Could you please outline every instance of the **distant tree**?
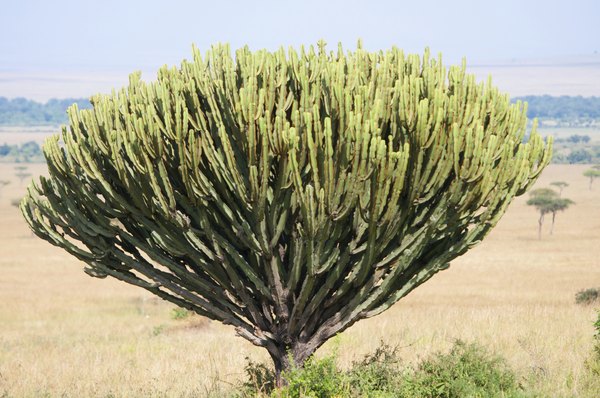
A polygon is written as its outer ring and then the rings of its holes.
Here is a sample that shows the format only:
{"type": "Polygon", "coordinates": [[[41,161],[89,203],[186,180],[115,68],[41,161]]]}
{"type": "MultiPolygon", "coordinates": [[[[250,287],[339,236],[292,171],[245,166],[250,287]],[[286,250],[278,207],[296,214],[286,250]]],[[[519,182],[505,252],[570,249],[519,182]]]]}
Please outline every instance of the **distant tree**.
{"type": "Polygon", "coordinates": [[[5,186],[11,183],[10,182],[9,180],[8,180],[0,180],[0,197],[4,186],[5,186]]]}
{"type": "Polygon", "coordinates": [[[12,148],[12,146],[8,145],[6,143],[2,145],[0,145],[0,156],[5,156],[9,154],[12,148]]]}
{"type": "Polygon", "coordinates": [[[552,236],[555,223],[555,219],[557,212],[566,210],[569,206],[575,203],[575,202],[567,198],[560,198],[560,197],[553,200],[550,211],[552,215],[552,220],[550,232],[550,236],[551,234],[552,236]]]}
{"type": "Polygon", "coordinates": [[[42,153],[40,145],[37,142],[33,141],[29,141],[22,144],[19,149],[21,154],[22,155],[25,161],[28,161],[32,158],[40,156],[42,153]]]}
{"type": "Polygon", "coordinates": [[[583,175],[589,178],[590,179],[589,184],[589,189],[592,190],[592,186],[594,179],[599,178],[600,176],[600,165],[595,165],[590,169],[584,171],[583,175]]]}
{"type": "Polygon", "coordinates": [[[530,194],[531,198],[527,201],[527,205],[534,206],[540,213],[540,217],[538,221],[538,238],[541,239],[543,222],[546,214],[552,214],[552,222],[550,231],[550,235],[552,235],[555,222],[555,219],[557,212],[566,210],[570,205],[574,203],[571,199],[561,198],[557,192],[549,188],[541,188],[531,191],[530,194]]]}
{"type": "Polygon", "coordinates": [[[22,184],[25,179],[32,176],[32,174],[27,172],[28,167],[20,165],[21,166],[15,166],[15,170],[17,171],[15,174],[15,176],[19,178],[20,184],[22,184]]]}
{"type": "Polygon", "coordinates": [[[512,102],[523,101],[528,103],[528,116],[533,118],[567,120],[574,121],[600,118],[600,97],[564,96],[552,96],[544,95],[542,96],[535,96],[517,97],[512,99],[512,102]]]}
{"type": "Polygon", "coordinates": [[[550,185],[556,186],[559,190],[559,196],[563,195],[562,194],[563,189],[569,185],[569,184],[563,181],[555,181],[554,183],[553,181],[550,185]]]}
{"type": "Polygon", "coordinates": [[[51,99],[45,104],[40,103],[23,98],[17,98],[9,100],[0,96],[0,125],[54,125],[63,124],[68,121],[66,111],[69,106],[76,103],[80,109],[87,109],[91,108],[91,103],[86,99],[51,99]]]}
{"type": "Polygon", "coordinates": [[[590,137],[587,135],[571,135],[571,136],[567,138],[568,143],[569,142],[576,143],[584,142],[582,143],[587,143],[590,141],[590,137]]]}
{"type": "Polygon", "coordinates": [[[42,151],[40,146],[37,142],[33,141],[29,141],[19,145],[9,145],[5,144],[0,146],[0,158],[5,156],[10,158],[10,160],[18,163],[23,162],[39,162],[44,160],[42,151]]]}
{"type": "Polygon", "coordinates": [[[571,151],[567,157],[567,159],[570,164],[587,163],[591,162],[592,158],[592,155],[588,150],[584,149],[577,149],[572,151],[571,151]]]}

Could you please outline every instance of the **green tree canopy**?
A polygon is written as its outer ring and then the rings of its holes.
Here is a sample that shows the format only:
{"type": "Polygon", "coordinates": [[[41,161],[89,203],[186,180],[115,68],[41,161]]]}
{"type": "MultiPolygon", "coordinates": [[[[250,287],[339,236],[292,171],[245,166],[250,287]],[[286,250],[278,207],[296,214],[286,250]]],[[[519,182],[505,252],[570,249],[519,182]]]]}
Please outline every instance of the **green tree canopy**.
{"type": "Polygon", "coordinates": [[[550,185],[555,186],[559,189],[559,197],[562,193],[563,189],[569,186],[569,184],[563,181],[553,181],[555,182],[551,182],[550,185]]]}
{"type": "Polygon", "coordinates": [[[593,182],[596,178],[600,178],[600,165],[595,165],[589,169],[584,171],[583,175],[589,178],[589,189],[592,190],[592,186],[593,182]]]}
{"type": "Polygon", "coordinates": [[[527,191],[549,160],[551,151],[534,129],[525,143],[526,118],[523,104],[514,104],[490,84],[479,84],[462,66],[444,67],[439,57],[407,55],[397,48],[371,53],[359,47],[355,52],[327,51],[323,42],[316,48],[270,52],[239,49],[232,58],[228,46],[216,46],[203,57],[198,50],[178,68],[161,68],[156,83],[143,83],[138,73],[131,76],[129,86],[112,94],[92,97],[93,110],[69,109],[70,125],[44,145],[50,176],[31,186],[20,208],[35,233],[85,262],[88,275],[102,278],[110,276],[141,287],[180,306],[236,327],[239,334],[269,352],[279,373],[293,362],[300,364],[322,344],[357,321],[381,313],[482,240],[500,218],[513,198],[527,191]]]}
{"type": "Polygon", "coordinates": [[[551,235],[554,229],[555,219],[557,212],[566,210],[570,205],[575,203],[571,200],[566,198],[561,198],[559,193],[549,188],[541,188],[530,191],[530,198],[527,202],[527,205],[534,206],[539,211],[540,215],[538,223],[539,226],[538,231],[538,236],[541,240],[542,227],[545,215],[550,213],[552,216],[552,221],[550,233],[551,235]]]}

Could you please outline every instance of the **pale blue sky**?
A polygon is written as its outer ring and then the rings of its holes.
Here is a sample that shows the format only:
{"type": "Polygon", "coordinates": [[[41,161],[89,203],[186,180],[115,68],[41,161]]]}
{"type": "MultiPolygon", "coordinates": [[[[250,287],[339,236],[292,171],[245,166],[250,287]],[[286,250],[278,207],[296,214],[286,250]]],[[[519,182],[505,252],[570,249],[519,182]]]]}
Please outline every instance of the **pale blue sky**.
{"type": "Polygon", "coordinates": [[[164,64],[177,64],[182,58],[189,57],[191,42],[203,49],[218,41],[231,43],[234,48],[247,44],[254,48],[263,47],[274,49],[281,45],[311,44],[324,37],[332,47],[340,40],[349,48],[354,46],[358,37],[362,37],[368,49],[386,48],[395,45],[412,52],[421,52],[425,46],[430,46],[434,52],[441,52],[451,61],[465,56],[472,62],[518,58],[534,58],[561,55],[589,54],[600,50],[600,0],[541,1],[515,0],[489,1],[460,0],[446,1],[419,0],[407,1],[325,1],[279,1],[105,0],[101,1],[43,0],[3,0],[0,20],[0,67],[4,69],[83,68],[151,68],[164,64]]]}
{"type": "Polygon", "coordinates": [[[382,49],[395,45],[407,51],[421,53],[427,45],[435,53],[442,52],[446,63],[458,62],[464,55],[470,65],[527,59],[539,59],[557,56],[591,55],[600,50],[600,0],[506,0],[486,1],[464,0],[441,1],[425,0],[400,1],[382,0],[285,1],[263,0],[250,1],[134,0],[2,0],[0,16],[0,96],[26,96],[43,99],[53,96],[80,95],[122,84],[128,72],[140,70],[153,72],[163,64],[178,65],[182,59],[190,57],[193,42],[203,51],[215,42],[229,42],[234,49],[247,44],[252,48],[276,49],[281,45],[313,44],[323,37],[333,49],[340,40],[346,49],[354,48],[359,36],[369,50],[382,49]],[[84,89],[82,84],[91,83],[89,76],[98,77],[94,87],[84,89]]]}

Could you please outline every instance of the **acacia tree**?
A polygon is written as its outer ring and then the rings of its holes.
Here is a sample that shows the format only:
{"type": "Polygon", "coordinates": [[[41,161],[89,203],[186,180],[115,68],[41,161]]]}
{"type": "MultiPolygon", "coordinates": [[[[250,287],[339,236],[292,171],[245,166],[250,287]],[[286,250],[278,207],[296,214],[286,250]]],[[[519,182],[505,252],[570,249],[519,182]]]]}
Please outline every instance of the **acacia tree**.
{"type": "Polygon", "coordinates": [[[563,189],[569,186],[569,184],[563,181],[554,181],[556,182],[551,182],[550,185],[555,186],[559,189],[558,195],[562,197],[562,193],[563,189]]]}
{"type": "Polygon", "coordinates": [[[540,217],[538,221],[539,228],[538,229],[538,238],[541,239],[542,233],[542,227],[545,215],[549,213],[552,214],[552,221],[550,231],[551,236],[553,233],[555,219],[557,212],[566,210],[570,205],[575,203],[571,200],[566,198],[561,198],[557,192],[549,188],[539,188],[530,192],[531,198],[527,201],[527,205],[535,206],[540,213],[540,217]]]}
{"type": "Polygon", "coordinates": [[[2,191],[5,186],[10,184],[10,181],[8,180],[0,180],[0,197],[2,192],[2,191]]]}
{"type": "Polygon", "coordinates": [[[29,177],[31,177],[32,174],[27,172],[28,167],[26,166],[16,166],[15,169],[17,171],[15,174],[15,176],[19,178],[20,183],[22,184],[25,179],[29,177]]]}
{"type": "Polygon", "coordinates": [[[589,189],[592,190],[592,186],[594,179],[599,178],[600,178],[600,165],[595,165],[590,169],[584,171],[583,175],[589,178],[589,189]]]}
{"type": "Polygon", "coordinates": [[[233,59],[227,46],[216,46],[203,57],[195,48],[192,62],[184,61],[179,69],[160,69],[157,82],[146,84],[134,73],[126,89],[92,98],[93,110],[68,109],[70,124],[43,146],[50,175],[31,186],[20,208],[35,234],[68,251],[86,264],[85,273],[100,278],[110,276],[143,288],[175,304],[234,327],[239,335],[268,350],[278,375],[292,364],[301,365],[325,341],[359,321],[383,312],[481,240],[497,222],[513,198],[527,191],[549,160],[551,151],[534,129],[525,143],[526,109],[489,84],[480,84],[459,65],[446,69],[438,57],[406,55],[399,49],[371,53],[364,50],[328,52],[321,41],[318,48],[271,52],[239,49],[233,59]]]}

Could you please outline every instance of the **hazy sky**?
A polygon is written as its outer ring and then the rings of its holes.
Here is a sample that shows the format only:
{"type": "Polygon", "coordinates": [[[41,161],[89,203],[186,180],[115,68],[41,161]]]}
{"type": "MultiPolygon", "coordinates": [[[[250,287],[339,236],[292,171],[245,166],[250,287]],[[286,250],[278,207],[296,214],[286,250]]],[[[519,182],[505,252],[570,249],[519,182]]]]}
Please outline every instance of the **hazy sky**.
{"type": "Polygon", "coordinates": [[[339,40],[348,48],[353,48],[359,36],[368,50],[383,49],[395,45],[410,52],[420,52],[428,45],[434,53],[443,52],[446,62],[455,62],[466,56],[470,65],[501,60],[540,58],[569,55],[588,55],[600,50],[600,0],[506,0],[486,1],[464,0],[439,1],[425,0],[400,1],[312,0],[307,1],[261,0],[252,1],[132,0],[2,0],[0,16],[0,73],[19,73],[44,71],[54,73],[113,71],[154,70],[163,64],[176,65],[184,58],[190,58],[192,42],[202,50],[217,42],[229,42],[234,49],[247,43],[251,48],[275,49],[281,45],[313,44],[322,37],[334,48],[339,40]]]}
{"type": "Polygon", "coordinates": [[[247,44],[254,48],[264,47],[274,49],[281,45],[313,44],[321,37],[333,45],[342,40],[346,47],[354,47],[357,37],[362,37],[368,49],[378,49],[396,45],[407,50],[420,52],[429,45],[435,53],[440,51],[450,59],[465,57],[474,61],[593,53],[600,50],[600,0],[539,1],[515,0],[489,1],[462,0],[442,1],[421,0],[403,1],[325,1],[280,1],[106,0],[85,1],[53,0],[4,0],[0,17],[0,56],[2,68],[122,68],[151,67],[165,63],[174,64],[190,54],[191,42],[203,49],[216,42],[230,42],[234,48],[247,44]]]}

